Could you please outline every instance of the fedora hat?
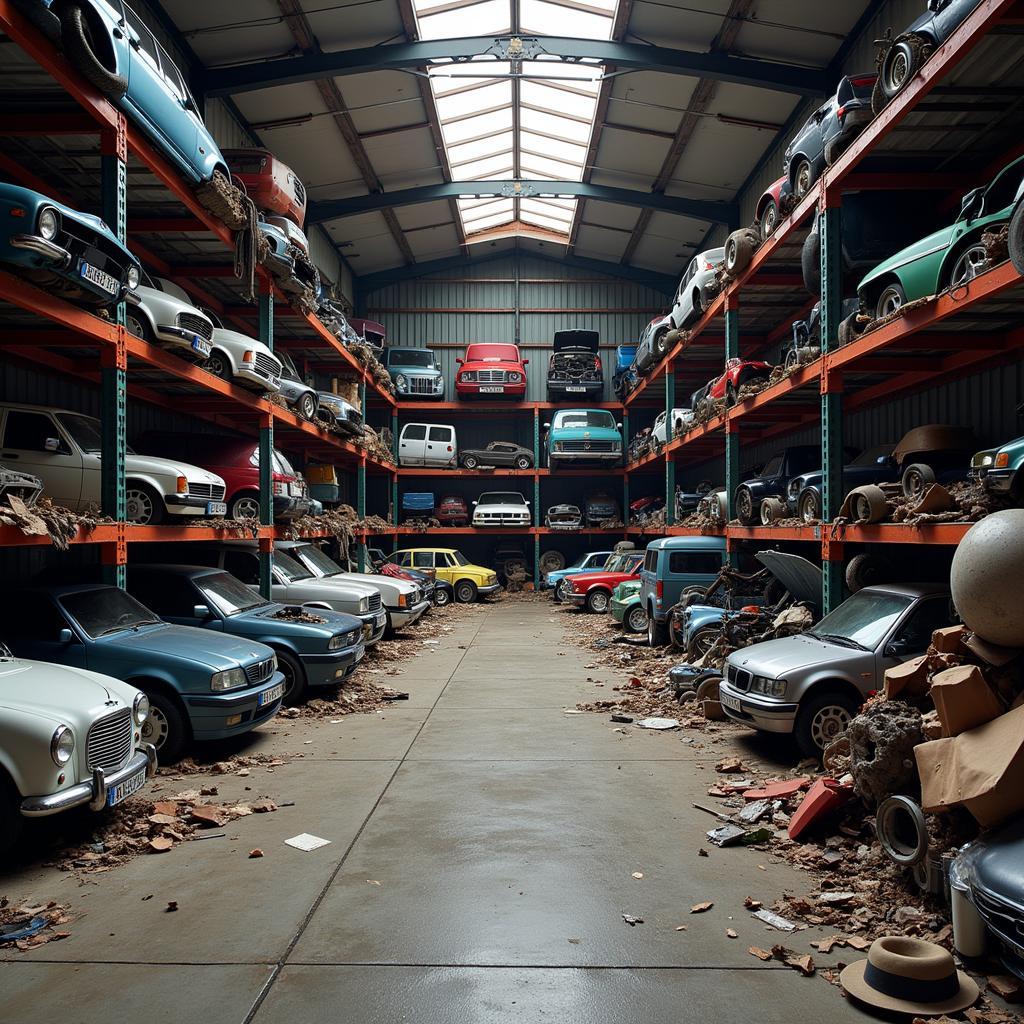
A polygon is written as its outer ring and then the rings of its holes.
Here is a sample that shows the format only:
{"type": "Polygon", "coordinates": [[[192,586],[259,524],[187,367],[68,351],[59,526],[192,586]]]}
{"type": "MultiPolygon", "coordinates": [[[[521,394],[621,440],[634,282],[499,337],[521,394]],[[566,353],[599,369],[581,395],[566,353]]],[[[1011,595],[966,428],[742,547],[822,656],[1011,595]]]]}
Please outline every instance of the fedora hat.
{"type": "Polygon", "coordinates": [[[845,992],[862,1003],[888,1012],[920,1014],[937,1016],[962,1010],[974,1003],[980,994],[977,984],[963,972],[956,969],[952,955],[940,946],[920,939],[902,936],[888,936],[875,940],[871,945],[867,959],[849,965],[841,973],[840,982],[845,992]]]}

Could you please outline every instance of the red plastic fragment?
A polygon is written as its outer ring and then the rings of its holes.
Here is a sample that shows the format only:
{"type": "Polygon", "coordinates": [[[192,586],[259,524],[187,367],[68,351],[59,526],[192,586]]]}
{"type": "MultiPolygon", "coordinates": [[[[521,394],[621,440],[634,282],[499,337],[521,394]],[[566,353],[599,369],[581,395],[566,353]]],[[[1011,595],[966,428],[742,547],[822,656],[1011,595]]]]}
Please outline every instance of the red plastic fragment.
{"type": "Polygon", "coordinates": [[[796,839],[809,828],[847,802],[853,794],[853,786],[831,778],[820,778],[812,786],[791,818],[788,829],[790,839],[796,839]]]}
{"type": "Polygon", "coordinates": [[[744,794],[745,800],[770,799],[783,798],[794,794],[807,787],[811,780],[806,777],[796,777],[796,778],[767,783],[763,788],[747,790],[744,794]]]}

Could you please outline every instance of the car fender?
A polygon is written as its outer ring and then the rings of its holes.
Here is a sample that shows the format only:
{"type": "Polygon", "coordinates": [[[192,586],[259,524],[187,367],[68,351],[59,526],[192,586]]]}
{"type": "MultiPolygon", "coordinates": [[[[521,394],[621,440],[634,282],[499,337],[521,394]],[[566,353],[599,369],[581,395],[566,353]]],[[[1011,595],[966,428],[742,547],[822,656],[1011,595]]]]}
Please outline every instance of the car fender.
{"type": "MultiPolygon", "coordinates": [[[[142,691],[154,684],[168,694],[181,700],[182,696],[194,694],[188,688],[183,686],[168,669],[157,663],[144,663],[133,667],[132,675],[124,680],[142,691]]],[[[204,693],[212,693],[208,686],[204,693]]],[[[207,677],[213,674],[212,670],[208,670],[207,677]]]]}
{"type": "Polygon", "coordinates": [[[835,666],[827,665],[814,672],[800,687],[799,696],[787,692],[787,699],[801,703],[815,697],[819,694],[830,691],[839,692],[861,702],[865,701],[869,692],[876,688],[874,679],[862,689],[853,680],[836,674],[835,666]]]}
{"type": "MultiPolygon", "coordinates": [[[[0,768],[10,779],[19,794],[23,797],[48,792],[53,786],[53,776],[56,769],[49,752],[49,744],[56,728],[63,723],[55,717],[41,713],[32,713],[5,707],[0,713],[0,768]]],[[[76,750],[79,738],[76,734],[76,750]]]]}
{"type": "Polygon", "coordinates": [[[936,283],[936,289],[947,287],[950,281],[953,267],[966,248],[980,241],[983,234],[1001,222],[1001,219],[990,220],[983,218],[983,222],[978,224],[967,230],[948,247],[939,267],[936,283]]]}
{"type": "Polygon", "coordinates": [[[98,37],[101,43],[105,42],[114,58],[115,64],[115,73],[128,78],[131,57],[128,40],[118,21],[112,19],[103,6],[90,2],[79,4],[90,29],[94,34],[94,44],[98,37]]]}
{"type": "Polygon", "coordinates": [[[166,482],[161,482],[160,478],[150,474],[135,471],[126,473],[126,485],[130,485],[134,482],[144,484],[150,488],[163,500],[165,494],[169,493],[166,482]]]}
{"type": "Polygon", "coordinates": [[[148,326],[153,337],[157,336],[157,328],[154,316],[148,304],[136,295],[134,299],[130,296],[135,293],[129,293],[127,300],[130,314],[134,313],[135,317],[144,319],[148,326]]]}

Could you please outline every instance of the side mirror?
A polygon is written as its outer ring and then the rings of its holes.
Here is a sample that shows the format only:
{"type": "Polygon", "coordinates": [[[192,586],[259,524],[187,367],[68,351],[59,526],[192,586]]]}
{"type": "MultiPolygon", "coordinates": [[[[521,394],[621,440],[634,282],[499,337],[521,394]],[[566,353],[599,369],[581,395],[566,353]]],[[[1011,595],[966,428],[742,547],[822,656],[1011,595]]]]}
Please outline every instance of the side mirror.
{"type": "Polygon", "coordinates": [[[983,189],[979,188],[973,190],[963,197],[960,214],[960,218],[970,220],[974,218],[979,211],[980,206],[980,202],[983,196],[983,189]]]}
{"type": "Polygon", "coordinates": [[[479,503],[475,500],[470,503],[474,506],[475,506],[479,503]]]}
{"type": "Polygon", "coordinates": [[[546,422],[544,423],[543,424],[543,429],[548,430],[549,430],[551,426],[550,422],[546,422]]]}
{"type": "Polygon", "coordinates": [[[211,612],[209,606],[205,604],[196,604],[193,608],[193,617],[199,619],[207,619],[211,617],[211,612]]]}
{"type": "Polygon", "coordinates": [[[525,366],[529,364],[530,360],[528,359],[523,359],[522,361],[522,365],[525,366]]]}
{"type": "Polygon", "coordinates": [[[58,637],[58,642],[64,644],[71,644],[74,640],[74,635],[71,629],[65,627],[60,630],[58,637]]]}
{"type": "Polygon", "coordinates": [[[457,357],[455,361],[459,365],[463,365],[464,361],[461,357],[457,357]]]}
{"type": "Polygon", "coordinates": [[[45,439],[44,447],[47,452],[59,452],[61,449],[61,443],[59,439],[51,437],[45,439]]]}
{"type": "Polygon", "coordinates": [[[616,425],[617,429],[621,431],[623,428],[623,424],[619,421],[616,425]]]}

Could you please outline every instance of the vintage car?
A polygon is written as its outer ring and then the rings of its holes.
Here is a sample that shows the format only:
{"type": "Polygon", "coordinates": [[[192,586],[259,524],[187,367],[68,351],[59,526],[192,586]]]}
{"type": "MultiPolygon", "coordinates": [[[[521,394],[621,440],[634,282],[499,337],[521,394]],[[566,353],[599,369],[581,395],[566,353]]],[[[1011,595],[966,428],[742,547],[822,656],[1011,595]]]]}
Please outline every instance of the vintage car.
{"type": "Polygon", "coordinates": [[[434,492],[422,492],[406,491],[401,497],[401,511],[403,516],[412,519],[425,519],[433,517],[436,501],[434,492]]]}
{"type": "MultiPolygon", "coordinates": [[[[76,512],[100,507],[101,500],[101,467],[102,433],[100,420],[66,409],[0,402],[0,446],[6,459],[16,455],[19,469],[41,478],[47,495],[56,503],[76,512]]],[[[225,482],[220,476],[180,460],[137,455],[129,448],[126,457],[126,521],[142,525],[155,525],[169,516],[182,517],[225,516],[225,482]]]]}
{"type": "Polygon", "coordinates": [[[37,192],[6,183],[0,183],[0,261],[37,286],[78,304],[94,309],[112,309],[139,285],[141,270],[140,263],[100,218],[74,210],[37,192]]]}
{"type": "MultiPolygon", "coordinates": [[[[893,455],[894,445],[889,443],[875,446],[865,450],[844,465],[842,472],[842,491],[844,495],[854,488],[866,484],[893,481],[899,479],[899,473],[893,455]]],[[[794,477],[789,481],[786,492],[787,514],[799,517],[806,522],[819,521],[822,516],[822,471],[818,469],[794,477]]]]}
{"type": "Polygon", "coordinates": [[[582,555],[571,565],[559,570],[553,570],[545,574],[542,578],[541,585],[542,589],[551,589],[553,593],[553,599],[557,603],[563,599],[563,592],[569,577],[582,573],[599,571],[604,568],[615,553],[611,551],[595,551],[582,555]]]}
{"type": "Polygon", "coordinates": [[[207,308],[204,312],[213,325],[213,336],[211,340],[211,354],[203,365],[205,369],[224,380],[232,381],[257,392],[275,394],[281,390],[282,363],[267,345],[247,335],[225,328],[217,315],[207,308]]]}
{"type": "MultiPolygon", "coordinates": [[[[908,246],[877,266],[861,280],[857,290],[863,313],[870,318],[881,318],[893,313],[906,303],[935,294],[943,289],[962,287],[988,267],[988,253],[982,241],[983,232],[996,232],[1010,220],[1015,208],[1024,200],[1024,157],[1020,157],[1003,168],[987,186],[973,190],[963,197],[959,216],[954,224],[947,226],[908,246]]],[[[1017,219],[1019,228],[1024,232],[1024,220],[1017,219]]]]}
{"type": "Polygon", "coordinates": [[[787,176],[783,175],[769,186],[759,199],[755,212],[755,222],[758,233],[762,241],[766,241],[773,233],[782,218],[783,203],[782,192],[783,187],[787,182],[787,176]]]}
{"type": "MultiPolygon", "coordinates": [[[[366,548],[366,554],[375,573],[418,583],[423,587],[424,593],[436,607],[446,606],[454,601],[454,589],[450,583],[437,577],[435,568],[430,567],[418,568],[402,567],[388,558],[380,548],[366,548]]],[[[432,567],[433,560],[432,555],[430,559],[432,567]]]]}
{"type": "Polygon", "coordinates": [[[7,500],[12,496],[19,500],[28,508],[34,506],[43,490],[43,484],[41,479],[24,472],[0,465],[0,503],[11,503],[7,500]]]}
{"type": "Polygon", "coordinates": [[[872,97],[872,106],[875,113],[880,113],[891,100],[897,96],[918,73],[933,51],[944,43],[978,5],[979,0],[927,0],[926,10],[899,35],[889,43],[880,63],[880,72],[872,97]]]}
{"type": "Polygon", "coordinates": [[[612,381],[613,392],[620,400],[624,399],[631,389],[630,372],[634,363],[638,346],[633,344],[616,346],[616,358],[612,381]]]}
{"type": "Polygon", "coordinates": [[[364,418],[359,409],[340,395],[325,391],[319,391],[317,415],[322,420],[337,427],[352,436],[362,436],[365,431],[364,418]]]}
{"type": "Polygon", "coordinates": [[[317,269],[308,258],[308,243],[300,229],[286,219],[261,217],[257,228],[269,247],[264,261],[282,290],[295,294],[301,294],[311,291],[315,294],[320,290],[320,277],[317,269]]]}
{"type": "Polygon", "coordinates": [[[555,411],[551,422],[543,424],[546,432],[544,444],[548,467],[553,469],[566,465],[583,465],[591,463],[601,465],[621,465],[623,454],[622,428],[610,411],[597,409],[569,409],[555,411]]]}
{"type": "Polygon", "coordinates": [[[457,396],[462,398],[492,395],[500,395],[524,399],[527,387],[527,375],[526,370],[529,360],[521,357],[518,346],[513,344],[476,343],[467,346],[465,357],[455,359],[459,367],[456,373],[455,382],[457,396]]]}
{"type": "MultiPolygon", "coordinates": [[[[725,259],[725,249],[721,247],[705,251],[693,257],[678,286],[670,316],[672,328],[681,329],[695,322],[707,308],[718,289],[717,274],[725,259]]],[[[653,339],[655,353],[660,357],[665,350],[664,334],[656,334],[653,339]],[[661,338],[661,352],[657,351],[661,338]]]]}
{"type": "Polygon", "coordinates": [[[804,633],[749,646],[728,655],[719,698],[724,712],[737,722],[762,731],[793,734],[805,756],[820,757],[824,749],[843,732],[869,694],[883,689],[885,670],[925,652],[935,630],[952,624],[949,589],[938,585],[907,585],[868,586],[853,595],[804,633]]]}
{"type": "Polygon", "coordinates": [[[694,421],[694,411],[688,407],[678,407],[672,409],[670,413],[665,411],[660,412],[654,422],[651,433],[652,441],[659,447],[663,446],[675,436],[683,433],[691,427],[694,421]],[[671,422],[671,433],[667,426],[671,422]]]}
{"type": "Polygon", "coordinates": [[[738,393],[745,384],[765,379],[771,375],[772,367],[769,363],[755,360],[742,360],[734,356],[726,361],[724,373],[711,381],[703,388],[694,393],[690,407],[697,413],[701,403],[724,399],[727,407],[735,405],[738,400],[738,393]]]}
{"type": "Polygon", "coordinates": [[[743,526],[768,525],[786,514],[786,497],[790,480],[821,467],[821,445],[795,445],[775,453],[754,476],[746,479],[737,487],[734,500],[737,518],[743,526]]]}
{"type": "Polygon", "coordinates": [[[259,643],[163,622],[154,612],[117,587],[85,583],[54,583],[23,588],[0,596],[4,634],[2,638],[16,655],[109,674],[142,689],[150,701],[150,712],[141,727],[141,740],[153,744],[162,762],[177,760],[188,741],[218,739],[245,733],[273,717],[280,706],[285,684],[272,649],[259,643]]]}
{"type": "Polygon", "coordinates": [[[114,806],[140,790],[157,769],[157,750],[140,736],[150,710],[147,695],[117,678],[92,671],[14,657],[6,646],[0,643],[0,767],[8,782],[0,792],[0,854],[17,843],[25,818],[44,817],[86,805],[95,813],[114,806]]]}
{"type": "Polygon", "coordinates": [[[496,573],[491,569],[473,564],[458,549],[444,548],[411,548],[394,551],[390,556],[390,560],[403,567],[428,567],[427,562],[431,563],[435,569],[438,579],[447,581],[453,588],[456,601],[463,603],[472,603],[479,597],[486,597],[501,590],[496,573]]]}
{"type": "Polygon", "coordinates": [[[814,111],[789,143],[785,151],[783,167],[785,181],[781,195],[792,194],[798,201],[807,194],[826,166],[833,163],[872,119],[871,96],[876,77],[873,73],[841,77],[834,95],[814,111]]]}
{"type": "Polygon", "coordinates": [[[668,351],[667,333],[675,329],[671,313],[657,316],[651,320],[640,336],[633,367],[638,374],[642,376],[646,375],[668,351]]]}
{"type": "Polygon", "coordinates": [[[35,6],[37,23],[45,23],[44,9],[55,14],[59,24],[50,33],[79,72],[131,118],[191,183],[208,182],[217,170],[230,180],[227,164],[211,133],[207,130],[186,81],[162,45],[135,11],[121,0],[84,0],[80,3],[62,3],[57,0],[20,0],[21,7],[35,6]]]}
{"type": "Polygon", "coordinates": [[[636,634],[646,633],[647,629],[647,614],[642,602],[640,594],[642,585],[640,579],[630,579],[619,584],[613,592],[610,604],[610,609],[613,619],[622,625],[624,632],[636,634]]]}
{"type": "Polygon", "coordinates": [[[465,498],[453,495],[443,496],[435,509],[435,516],[442,525],[461,527],[469,526],[469,510],[465,498]]]}
{"type": "Polygon", "coordinates": [[[330,332],[347,347],[363,341],[351,326],[350,321],[341,307],[331,296],[321,280],[321,287],[317,297],[317,304],[316,315],[330,332]]]}
{"type": "MultiPolygon", "coordinates": [[[[716,489],[713,483],[707,479],[698,483],[694,489],[688,489],[680,485],[676,488],[675,503],[675,517],[677,522],[698,511],[701,502],[705,500],[709,494],[713,493],[716,489]]],[[[725,494],[724,489],[720,493],[725,494]]]]}
{"type": "Polygon", "coordinates": [[[473,503],[472,525],[476,527],[511,526],[530,526],[532,517],[531,508],[525,496],[519,492],[484,492],[473,503]]]}
{"type": "Polygon", "coordinates": [[[408,397],[443,400],[445,396],[445,382],[438,356],[432,351],[426,348],[390,347],[384,351],[382,358],[383,363],[395,385],[396,394],[400,397],[408,397]]]}
{"type": "Polygon", "coordinates": [[[143,272],[141,284],[129,295],[126,316],[126,326],[131,333],[148,342],[157,344],[193,361],[206,364],[211,355],[214,326],[209,316],[193,305],[183,290],[166,279],[154,278],[143,272]]]}
{"type": "Polygon", "coordinates": [[[584,514],[587,526],[596,526],[609,521],[620,521],[622,516],[620,503],[605,491],[596,491],[586,496],[584,514]]]}
{"type": "Polygon", "coordinates": [[[483,449],[463,449],[459,457],[459,462],[463,468],[472,470],[481,467],[508,467],[523,470],[529,469],[533,466],[534,458],[532,450],[513,442],[491,441],[483,449]]]}
{"type": "MultiPolygon", "coordinates": [[[[273,214],[264,214],[263,218],[267,224],[279,230],[285,237],[290,245],[308,258],[309,254],[309,244],[308,239],[302,228],[289,217],[273,214]]],[[[317,295],[322,291],[322,283],[318,278],[314,289],[317,295]]]]}
{"type": "Polygon", "coordinates": [[[602,570],[573,575],[565,581],[568,585],[563,588],[563,600],[583,608],[589,613],[602,614],[608,612],[613,592],[620,583],[632,579],[639,579],[640,568],[643,563],[644,555],[643,551],[628,551],[613,556],[602,570]]]}
{"type": "Polygon", "coordinates": [[[307,420],[313,421],[317,417],[319,406],[319,392],[302,378],[287,350],[282,349],[276,354],[281,363],[280,393],[290,407],[307,420]]]}
{"type": "Polygon", "coordinates": [[[544,519],[544,524],[548,529],[563,531],[577,531],[581,529],[583,524],[583,514],[579,506],[572,504],[556,504],[547,509],[544,519]]]}
{"type": "Polygon", "coordinates": [[[220,569],[182,565],[132,565],[127,575],[127,591],[167,622],[201,628],[262,643],[276,652],[278,667],[284,677],[283,703],[293,706],[304,699],[309,689],[340,685],[355,669],[364,654],[362,621],[351,615],[322,609],[315,611],[266,601],[240,581],[220,569]],[[303,622],[303,617],[319,620],[303,622]]]}
{"type": "MultiPolygon", "coordinates": [[[[1024,464],[1024,438],[1017,438],[997,448],[978,452],[971,459],[971,476],[981,482],[986,491],[994,495],[1008,498],[1016,505],[1020,505],[1024,500],[1024,479],[1019,472],[1024,464]]],[[[0,495],[2,495],[2,483],[0,483],[0,495]]]]}
{"type": "Polygon", "coordinates": [[[595,331],[579,329],[555,331],[552,341],[552,353],[548,361],[547,388],[549,400],[554,401],[579,394],[599,401],[604,391],[602,360],[599,353],[599,334],[595,331]]]}
{"type": "Polygon", "coordinates": [[[235,184],[242,186],[258,208],[263,211],[286,216],[300,227],[304,226],[307,200],[306,188],[291,169],[267,150],[252,148],[248,149],[225,149],[223,153],[235,184]]]}

